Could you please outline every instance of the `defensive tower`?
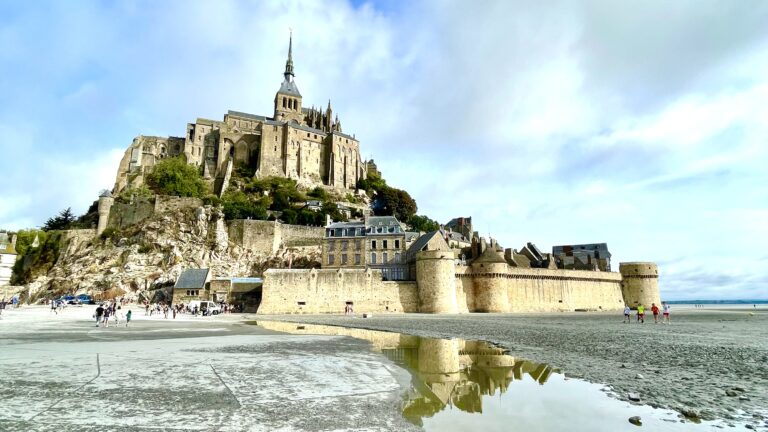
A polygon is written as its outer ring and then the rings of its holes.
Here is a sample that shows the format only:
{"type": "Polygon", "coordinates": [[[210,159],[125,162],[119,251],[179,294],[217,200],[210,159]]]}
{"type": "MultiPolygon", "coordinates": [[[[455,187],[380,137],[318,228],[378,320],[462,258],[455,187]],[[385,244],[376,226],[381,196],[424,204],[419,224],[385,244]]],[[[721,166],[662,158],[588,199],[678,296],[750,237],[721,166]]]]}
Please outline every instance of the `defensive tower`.
{"type": "Polygon", "coordinates": [[[111,208],[114,203],[114,199],[109,191],[106,191],[100,195],[98,202],[98,215],[99,215],[97,228],[96,235],[99,236],[106,229],[108,222],[110,212],[111,208]]]}
{"type": "Polygon", "coordinates": [[[503,256],[503,252],[497,250],[495,244],[491,244],[486,249],[484,253],[471,264],[475,290],[475,312],[510,312],[510,307],[507,290],[508,265],[503,256]]]}
{"type": "Polygon", "coordinates": [[[622,276],[621,288],[625,304],[634,309],[641,304],[649,309],[652,303],[660,304],[660,299],[658,283],[658,269],[656,264],[651,262],[629,262],[620,264],[619,270],[622,276]]]}

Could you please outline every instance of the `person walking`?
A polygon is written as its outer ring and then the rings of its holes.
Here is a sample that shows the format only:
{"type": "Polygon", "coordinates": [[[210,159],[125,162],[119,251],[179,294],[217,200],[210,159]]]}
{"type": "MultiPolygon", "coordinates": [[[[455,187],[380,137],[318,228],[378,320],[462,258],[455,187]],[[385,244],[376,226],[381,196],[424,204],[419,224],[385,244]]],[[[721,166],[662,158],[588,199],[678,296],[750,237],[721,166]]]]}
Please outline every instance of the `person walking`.
{"type": "Polygon", "coordinates": [[[644,323],[644,315],[645,309],[643,305],[642,304],[637,306],[637,321],[640,323],[644,323]]]}
{"type": "Polygon", "coordinates": [[[104,309],[103,322],[105,328],[108,328],[109,321],[111,308],[109,307],[108,307],[104,309]]]}
{"type": "Polygon", "coordinates": [[[51,311],[58,315],[57,305],[57,301],[58,300],[54,299],[52,300],[51,301],[51,311]]]}
{"type": "Polygon", "coordinates": [[[630,313],[631,315],[631,310],[629,306],[627,305],[625,305],[624,312],[624,323],[629,323],[631,322],[630,313]]]}
{"type": "Polygon", "coordinates": [[[657,305],[654,304],[656,303],[652,303],[652,305],[651,309],[654,319],[654,321],[657,325],[659,321],[659,313],[660,311],[657,305]]]}
{"type": "Polygon", "coordinates": [[[99,323],[102,319],[102,317],[104,313],[104,309],[102,305],[100,304],[96,309],[95,313],[96,323],[96,327],[99,327],[99,323]]]}
{"type": "Polygon", "coordinates": [[[131,310],[128,310],[126,314],[126,321],[125,326],[128,327],[131,320],[132,312],[131,310]]]}
{"type": "Polygon", "coordinates": [[[662,302],[663,314],[663,323],[670,324],[670,307],[668,303],[666,302],[662,302]]]}

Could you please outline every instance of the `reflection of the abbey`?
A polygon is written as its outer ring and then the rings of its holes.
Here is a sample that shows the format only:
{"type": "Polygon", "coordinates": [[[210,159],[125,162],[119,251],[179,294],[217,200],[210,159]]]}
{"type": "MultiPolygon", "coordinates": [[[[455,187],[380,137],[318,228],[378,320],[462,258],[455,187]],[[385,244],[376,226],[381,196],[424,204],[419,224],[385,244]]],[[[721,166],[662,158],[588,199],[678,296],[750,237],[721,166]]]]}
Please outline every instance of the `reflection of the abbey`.
{"type": "Polygon", "coordinates": [[[549,366],[515,358],[506,354],[504,350],[484,342],[456,340],[432,339],[394,333],[326,326],[300,325],[279,322],[259,321],[258,325],[268,329],[290,333],[334,335],[349,336],[369,341],[390,360],[404,367],[411,373],[413,388],[405,402],[404,417],[417,424],[421,424],[421,418],[432,416],[449,405],[469,413],[482,412],[482,397],[505,393],[513,380],[521,380],[526,374],[542,385],[546,382],[553,370],[549,366]]]}

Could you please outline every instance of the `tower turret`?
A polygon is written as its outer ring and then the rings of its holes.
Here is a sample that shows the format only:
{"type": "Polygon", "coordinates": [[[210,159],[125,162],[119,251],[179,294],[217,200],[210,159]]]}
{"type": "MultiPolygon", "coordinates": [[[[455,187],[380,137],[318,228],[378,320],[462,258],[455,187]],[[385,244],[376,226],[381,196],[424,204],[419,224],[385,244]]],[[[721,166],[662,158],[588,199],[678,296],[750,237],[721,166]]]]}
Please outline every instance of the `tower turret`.
{"type": "Polygon", "coordinates": [[[651,262],[628,262],[626,263],[620,263],[619,270],[622,276],[621,288],[625,304],[634,309],[641,304],[649,309],[652,303],[660,304],[660,297],[658,283],[658,269],[656,264],[651,262]]]}
{"type": "Polygon", "coordinates": [[[99,215],[97,228],[96,235],[99,236],[106,229],[112,205],[114,204],[114,199],[109,191],[104,191],[100,196],[98,202],[98,215],[99,215]]]}
{"type": "Polygon", "coordinates": [[[455,271],[455,265],[453,253],[449,250],[429,250],[416,253],[416,276],[420,303],[419,312],[426,313],[458,313],[458,308],[456,294],[455,271]]]}
{"type": "Polygon", "coordinates": [[[471,265],[474,282],[475,296],[475,312],[510,312],[510,307],[507,289],[508,264],[504,258],[503,253],[497,249],[496,243],[492,241],[491,245],[488,245],[482,255],[473,261],[471,265]]]}

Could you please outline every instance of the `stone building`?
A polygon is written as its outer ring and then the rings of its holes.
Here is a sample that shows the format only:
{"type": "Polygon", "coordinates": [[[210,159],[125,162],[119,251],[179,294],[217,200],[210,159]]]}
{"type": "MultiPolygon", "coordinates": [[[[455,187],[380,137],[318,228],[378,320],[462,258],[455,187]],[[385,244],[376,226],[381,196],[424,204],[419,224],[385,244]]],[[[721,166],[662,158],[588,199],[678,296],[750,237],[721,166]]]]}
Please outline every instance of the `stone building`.
{"type": "Polygon", "coordinates": [[[407,279],[408,275],[405,259],[406,243],[404,229],[394,216],[370,216],[363,221],[341,222],[334,223],[326,227],[326,232],[323,248],[323,268],[370,268],[380,270],[385,280],[402,280],[407,279]]]}
{"type": "Polygon", "coordinates": [[[234,165],[247,167],[254,171],[256,177],[274,176],[292,178],[307,187],[322,185],[339,190],[354,189],[360,179],[366,178],[368,169],[361,157],[359,142],[354,136],[343,132],[338,115],[334,113],[329,99],[326,109],[304,106],[302,96],[295,81],[291,38],[289,46],[283,81],[275,96],[272,115],[259,115],[229,110],[222,121],[199,118],[193,123],[188,123],[184,137],[140,136],[134,139],[120,163],[113,192],[118,193],[125,188],[142,184],[146,173],[161,159],[183,155],[188,163],[199,167],[203,176],[212,183],[217,194],[221,194],[225,188],[234,165]]]}
{"type": "Polygon", "coordinates": [[[9,237],[7,233],[0,233],[0,286],[9,285],[13,267],[18,257],[15,247],[16,239],[16,235],[9,237]]]}
{"type": "Polygon", "coordinates": [[[556,260],[558,268],[566,269],[587,270],[611,271],[611,267],[610,260],[611,256],[606,243],[597,243],[595,244],[561,245],[552,247],[552,254],[556,260]]]}

